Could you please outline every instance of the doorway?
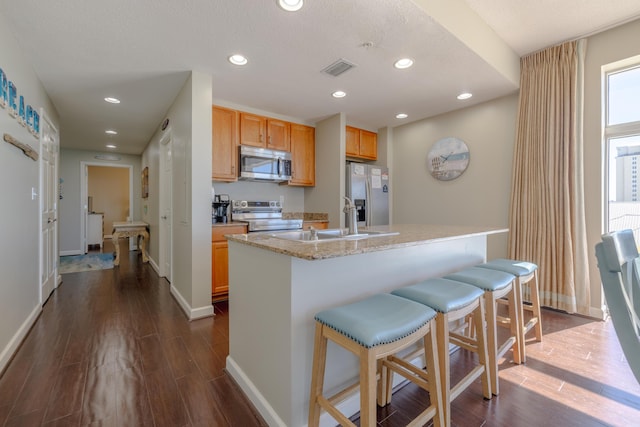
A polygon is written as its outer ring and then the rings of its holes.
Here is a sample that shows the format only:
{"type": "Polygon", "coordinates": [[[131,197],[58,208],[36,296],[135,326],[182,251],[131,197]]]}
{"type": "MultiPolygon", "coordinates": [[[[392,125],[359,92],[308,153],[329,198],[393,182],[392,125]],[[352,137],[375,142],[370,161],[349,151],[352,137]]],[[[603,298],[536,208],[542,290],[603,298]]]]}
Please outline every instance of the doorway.
{"type": "Polygon", "coordinates": [[[172,222],[173,217],[172,212],[172,202],[173,198],[172,181],[172,167],[173,163],[172,148],[172,133],[170,128],[165,131],[160,143],[160,164],[159,189],[160,233],[159,240],[160,276],[166,278],[171,284],[172,280],[172,222]]]}
{"type": "Polygon", "coordinates": [[[40,302],[44,304],[59,282],[57,265],[58,255],[58,218],[57,211],[59,194],[57,185],[58,177],[59,133],[48,117],[42,109],[40,115],[42,119],[40,174],[40,221],[41,225],[40,242],[40,302]]]}
{"type": "MultiPolygon", "coordinates": [[[[90,244],[98,244],[94,236],[89,236],[89,216],[93,221],[95,216],[102,217],[101,226],[97,228],[101,229],[100,243],[105,238],[111,238],[112,222],[117,221],[124,221],[133,218],[133,167],[129,165],[115,165],[100,163],[81,162],[82,178],[81,182],[82,228],[83,249],[86,254],[90,244]]],[[[135,248],[134,239],[130,239],[130,250],[135,248]]]]}

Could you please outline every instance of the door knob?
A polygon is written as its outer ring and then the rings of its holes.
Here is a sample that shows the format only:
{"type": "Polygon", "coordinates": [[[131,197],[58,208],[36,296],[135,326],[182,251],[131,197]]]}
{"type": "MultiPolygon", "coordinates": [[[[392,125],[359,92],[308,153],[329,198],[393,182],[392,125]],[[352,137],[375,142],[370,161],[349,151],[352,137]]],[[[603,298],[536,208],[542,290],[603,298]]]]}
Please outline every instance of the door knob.
{"type": "Polygon", "coordinates": [[[162,217],[160,218],[165,220],[169,217],[165,216],[161,216],[162,217]]]}

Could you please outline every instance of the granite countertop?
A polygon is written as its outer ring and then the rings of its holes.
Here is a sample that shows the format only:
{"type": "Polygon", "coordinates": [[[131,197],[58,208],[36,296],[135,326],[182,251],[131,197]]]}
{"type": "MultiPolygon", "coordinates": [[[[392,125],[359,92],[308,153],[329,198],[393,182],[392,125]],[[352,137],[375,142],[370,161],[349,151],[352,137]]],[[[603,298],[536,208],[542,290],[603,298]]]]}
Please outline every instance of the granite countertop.
{"type": "MultiPolygon", "coordinates": [[[[479,226],[451,226],[416,224],[404,224],[398,225],[368,227],[369,230],[399,233],[394,235],[372,237],[364,239],[352,240],[324,240],[313,242],[303,242],[287,240],[270,236],[274,233],[256,233],[227,235],[229,241],[245,244],[267,250],[308,260],[317,260],[392,249],[418,245],[434,242],[478,235],[479,236],[507,232],[506,228],[479,226]]],[[[359,232],[366,232],[367,228],[361,228],[359,232]]]]}

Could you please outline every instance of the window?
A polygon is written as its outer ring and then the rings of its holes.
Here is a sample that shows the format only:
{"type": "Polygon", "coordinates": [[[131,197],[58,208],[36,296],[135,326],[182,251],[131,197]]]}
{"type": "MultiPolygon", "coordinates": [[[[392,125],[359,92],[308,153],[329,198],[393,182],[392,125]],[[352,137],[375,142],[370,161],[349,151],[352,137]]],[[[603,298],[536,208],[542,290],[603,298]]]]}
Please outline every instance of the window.
{"type": "Polygon", "coordinates": [[[633,229],[637,243],[640,243],[640,202],[638,202],[637,182],[638,174],[638,158],[640,154],[640,56],[604,67],[603,83],[604,89],[604,133],[607,156],[607,164],[605,178],[605,187],[608,191],[605,216],[606,232],[624,229],[633,229]]]}

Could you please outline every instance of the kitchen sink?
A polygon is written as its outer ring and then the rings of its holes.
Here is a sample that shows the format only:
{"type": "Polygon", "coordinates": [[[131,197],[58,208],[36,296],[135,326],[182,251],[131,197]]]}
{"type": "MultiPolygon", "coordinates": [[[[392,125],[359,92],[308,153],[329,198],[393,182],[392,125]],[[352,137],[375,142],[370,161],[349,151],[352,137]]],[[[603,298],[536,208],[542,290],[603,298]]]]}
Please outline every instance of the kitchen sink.
{"type": "Polygon", "coordinates": [[[273,237],[287,240],[310,243],[327,242],[339,240],[355,240],[394,235],[400,234],[397,232],[377,231],[369,230],[364,230],[357,234],[348,235],[348,229],[326,229],[322,230],[316,230],[314,237],[312,231],[293,231],[275,232],[269,235],[273,237]]]}

